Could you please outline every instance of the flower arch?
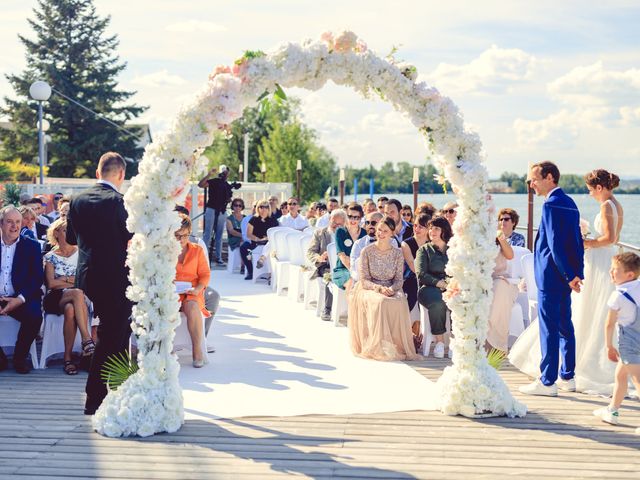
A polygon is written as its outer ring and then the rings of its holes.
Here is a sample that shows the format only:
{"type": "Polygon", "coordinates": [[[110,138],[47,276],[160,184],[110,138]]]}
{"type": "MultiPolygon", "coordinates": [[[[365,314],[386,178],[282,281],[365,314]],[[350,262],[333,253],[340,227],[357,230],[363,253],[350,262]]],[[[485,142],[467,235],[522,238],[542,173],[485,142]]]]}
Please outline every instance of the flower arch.
{"type": "Polygon", "coordinates": [[[180,111],[169,132],[147,147],[136,176],[124,198],[129,215],[127,226],[134,234],[128,257],[131,284],[127,294],[134,303],[132,328],[137,337],[139,370],[116,391],[110,392],[93,419],[95,429],[106,436],[147,435],[178,430],[184,421],[182,394],[178,381],[179,365],[175,356],[171,353],[175,327],[178,321],[177,298],[172,284],[179,247],[172,234],[179,226],[173,207],[184,200],[189,176],[204,169],[201,151],[212,143],[215,131],[224,128],[266,92],[278,91],[283,87],[299,87],[316,91],[329,80],[340,85],[348,85],[367,98],[375,93],[407,116],[424,137],[437,165],[451,185],[458,198],[460,209],[454,228],[455,235],[450,243],[448,272],[453,278],[450,288],[458,293],[447,300],[452,313],[454,358],[452,367],[446,368],[438,383],[441,389],[441,409],[444,414],[473,416],[483,414],[524,416],[527,408],[514,400],[498,373],[488,365],[483,347],[487,333],[495,252],[494,236],[495,230],[486,194],[487,172],[482,163],[481,144],[478,136],[464,129],[462,116],[452,101],[424,82],[416,82],[416,67],[377,56],[352,31],[335,35],[326,32],[319,40],[284,44],[269,54],[248,51],[230,67],[218,66],[192,103],[180,111]]]}

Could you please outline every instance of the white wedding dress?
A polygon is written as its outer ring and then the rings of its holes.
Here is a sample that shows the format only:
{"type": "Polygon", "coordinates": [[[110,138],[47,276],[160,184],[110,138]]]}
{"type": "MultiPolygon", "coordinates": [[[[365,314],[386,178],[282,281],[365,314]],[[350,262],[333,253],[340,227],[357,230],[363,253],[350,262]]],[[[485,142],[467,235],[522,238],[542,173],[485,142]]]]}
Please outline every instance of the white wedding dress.
{"type": "MultiPolygon", "coordinates": [[[[576,368],[575,375],[577,391],[586,393],[609,396],[613,392],[615,363],[607,359],[605,347],[604,327],[608,311],[607,301],[614,289],[609,274],[611,260],[616,251],[616,246],[585,249],[584,264],[584,282],[580,293],[572,293],[572,317],[576,339],[576,368]]],[[[519,337],[509,353],[509,360],[513,365],[524,373],[535,378],[539,377],[541,356],[538,323],[536,319],[519,337]]],[[[594,228],[598,236],[602,234],[601,215],[595,217],[594,228]]],[[[618,218],[616,206],[608,199],[611,205],[614,217],[613,230],[617,231],[618,218]]],[[[614,345],[618,339],[614,337],[614,345]]]]}

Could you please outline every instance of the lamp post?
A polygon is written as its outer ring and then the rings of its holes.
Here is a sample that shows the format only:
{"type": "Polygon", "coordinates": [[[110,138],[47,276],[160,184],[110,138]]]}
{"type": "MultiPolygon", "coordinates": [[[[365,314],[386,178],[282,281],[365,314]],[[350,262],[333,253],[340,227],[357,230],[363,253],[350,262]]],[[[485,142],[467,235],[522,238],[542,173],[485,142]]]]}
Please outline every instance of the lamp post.
{"type": "Polygon", "coordinates": [[[240,172],[243,183],[248,183],[249,163],[248,148],[249,150],[249,134],[244,132],[244,148],[243,157],[244,169],[242,163],[240,166],[240,172]],[[243,171],[245,172],[243,177],[242,175],[243,171]]]}
{"type": "MultiPolygon", "coordinates": [[[[527,232],[527,248],[531,251],[533,251],[534,238],[533,229],[533,223],[534,201],[534,191],[531,185],[531,181],[527,179],[528,207],[527,232]]],[[[529,162],[527,173],[527,178],[529,178],[530,173],[532,164],[533,163],[529,162]]]]}
{"type": "Polygon", "coordinates": [[[419,182],[419,168],[414,166],[413,173],[412,185],[413,189],[413,211],[415,212],[417,209],[418,200],[419,182]]]}
{"type": "Polygon", "coordinates": [[[43,127],[44,127],[43,116],[43,107],[42,102],[47,101],[50,97],[52,91],[50,85],[43,81],[35,81],[30,87],[29,92],[31,97],[38,102],[38,153],[40,173],[40,185],[44,184],[44,154],[45,143],[43,127]]]}
{"type": "Polygon", "coordinates": [[[340,170],[339,177],[339,181],[340,201],[340,205],[344,205],[345,185],[345,170],[341,168],[340,170]]]}
{"type": "Polygon", "coordinates": [[[297,160],[296,173],[296,196],[299,202],[301,201],[301,177],[302,167],[301,160],[297,160]]]}

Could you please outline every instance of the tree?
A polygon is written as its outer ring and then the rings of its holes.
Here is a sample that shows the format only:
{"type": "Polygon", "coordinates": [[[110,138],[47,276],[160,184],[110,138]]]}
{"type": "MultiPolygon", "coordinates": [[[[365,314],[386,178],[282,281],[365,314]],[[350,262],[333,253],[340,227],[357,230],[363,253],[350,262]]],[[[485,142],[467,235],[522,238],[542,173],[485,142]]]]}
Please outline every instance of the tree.
{"type": "MultiPolygon", "coordinates": [[[[24,163],[32,163],[37,156],[37,104],[29,97],[29,87],[34,80],[44,80],[63,95],[55,93],[45,104],[46,117],[51,125],[48,135],[53,139],[48,146],[50,161],[50,174],[54,176],[92,176],[100,153],[114,149],[130,160],[138,159],[142,151],[137,145],[137,136],[126,133],[66,99],[62,95],[76,100],[122,127],[126,122],[140,115],[147,107],[126,103],[135,92],[118,90],[116,77],[126,66],[115,53],[118,43],[117,36],[106,36],[106,30],[111,17],[100,18],[97,14],[92,0],[39,0],[34,12],[35,20],[28,20],[36,35],[34,40],[19,36],[26,50],[27,67],[20,75],[6,75],[13,88],[16,99],[5,97],[5,106],[0,113],[9,118],[13,128],[0,131],[0,141],[3,145],[2,159],[11,160],[18,158],[24,163]]],[[[128,175],[135,173],[136,165],[132,162],[128,169],[128,175]]]]}

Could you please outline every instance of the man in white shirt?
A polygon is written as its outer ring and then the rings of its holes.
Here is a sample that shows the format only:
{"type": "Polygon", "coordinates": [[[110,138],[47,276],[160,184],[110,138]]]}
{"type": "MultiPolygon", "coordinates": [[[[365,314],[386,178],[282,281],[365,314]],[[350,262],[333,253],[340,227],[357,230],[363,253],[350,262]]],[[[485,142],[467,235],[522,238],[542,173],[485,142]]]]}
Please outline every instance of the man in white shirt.
{"type": "Polygon", "coordinates": [[[358,281],[358,261],[361,253],[364,248],[372,243],[376,241],[376,227],[383,217],[382,213],[375,211],[374,212],[367,214],[365,218],[364,227],[367,231],[367,235],[357,240],[353,245],[350,256],[350,263],[351,267],[350,272],[351,277],[354,281],[358,281]]]}
{"type": "Polygon", "coordinates": [[[309,226],[307,219],[303,217],[299,214],[299,203],[297,198],[292,197],[287,201],[289,212],[287,215],[283,215],[279,220],[281,226],[287,227],[302,231],[309,226]]]}
{"type": "Polygon", "coordinates": [[[50,226],[50,220],[44,214],[45,209],[46,205],[41,198],[35,197],[30,199],[26,206],[30,207],[35,213],[37,222],[46,227],[50,226]]]}
{"type": "Polygon", "coordinates": [[[326,204],[321,202],[317,202],[317,215],[318,217],[315,225],[317,229],[324,228],[329,226],[330,212],[328,212],[326,204]]]}

